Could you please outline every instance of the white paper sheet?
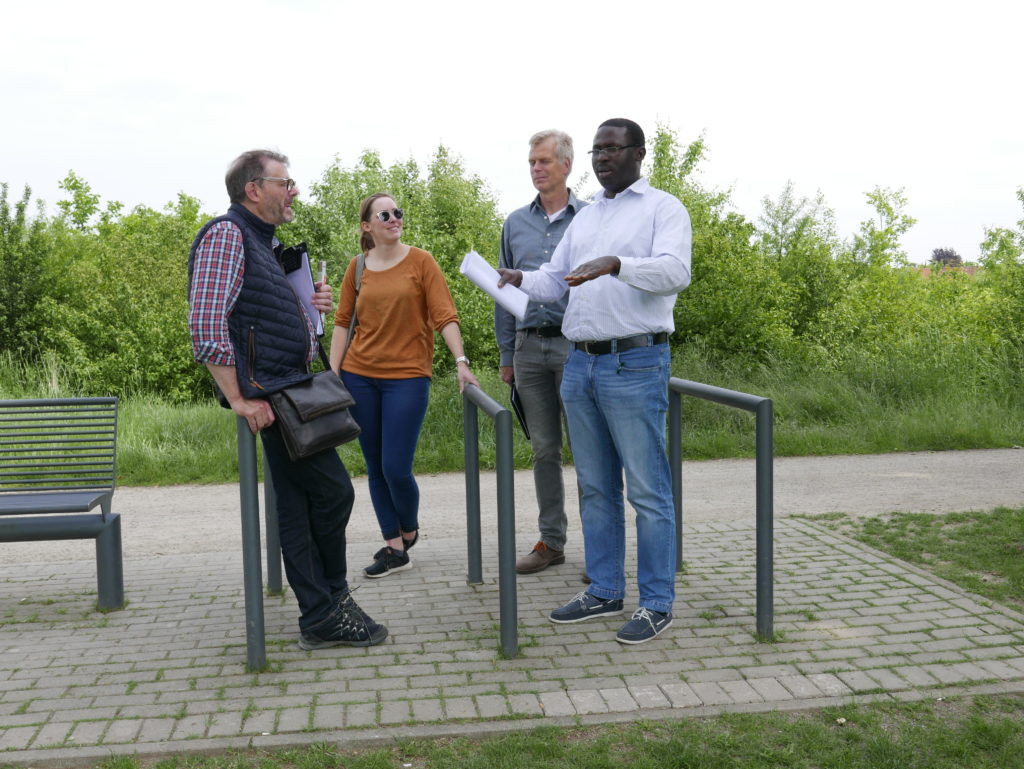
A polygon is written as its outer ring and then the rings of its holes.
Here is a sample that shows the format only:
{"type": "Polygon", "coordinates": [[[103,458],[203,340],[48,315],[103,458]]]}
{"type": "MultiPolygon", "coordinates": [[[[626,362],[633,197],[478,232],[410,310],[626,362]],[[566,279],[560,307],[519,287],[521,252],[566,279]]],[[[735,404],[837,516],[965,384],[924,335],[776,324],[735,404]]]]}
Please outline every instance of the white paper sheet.
{"type": "Polygon", "coordinates": [[[507,284],[499,289],[498,284],[500,277],[496,269],[488,263],[475,251],[471,251],[465,255],[459,271],[476,285],[488,294],[506,310],[514,315],[520,320],[524,320],[529,299],[527,295],[517,287],[507,284]]]}
{"type": "Polygon", "coordinates": [[[302,263],[299,268],[289,272],[286,276],[296,295],[302,302],[310,319],[315,327],[318,336],[324,334],[323,316],[312,303],[312,298],[315,290],[310,269],[308,254],[304,252],[302,256],[302,263]]]}

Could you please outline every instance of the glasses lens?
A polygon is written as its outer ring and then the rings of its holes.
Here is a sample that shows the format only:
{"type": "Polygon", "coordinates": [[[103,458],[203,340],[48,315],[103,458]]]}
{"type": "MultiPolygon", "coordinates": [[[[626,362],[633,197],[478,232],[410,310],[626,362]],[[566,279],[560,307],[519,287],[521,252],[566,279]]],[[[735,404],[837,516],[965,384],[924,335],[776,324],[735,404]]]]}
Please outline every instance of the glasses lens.
{"type": "Polygon", "coordinates": [[[288,178],[285,184],[287,190],[292,191],[297,186],[297,182],[294,179],[288,178]]]}
{"type": "Polygon", "coordinates": [[[402,220],[404,215],[403,209],[397,208],[393,210],[394,217],[398,220],[402,220]]]}
{"type": "Polygon", "coordinates": [[[391,217],[390,212],[386,210],[381,210],[383,211],[378,212],[376,216],[383,224],[389,221],[391,217]]]}

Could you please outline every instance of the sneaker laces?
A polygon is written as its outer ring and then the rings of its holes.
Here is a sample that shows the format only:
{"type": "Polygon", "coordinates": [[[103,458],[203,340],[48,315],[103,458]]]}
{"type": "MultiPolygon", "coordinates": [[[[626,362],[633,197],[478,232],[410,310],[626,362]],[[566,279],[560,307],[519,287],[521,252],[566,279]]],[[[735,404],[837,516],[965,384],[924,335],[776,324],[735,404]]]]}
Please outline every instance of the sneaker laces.
{"type": "Polygon", "coordinates": [[[639,620],[648,622],[653,629],[655,626],[655,618],[651,610],[645,607],[640,607],[632,614],[631,621],[639,620]]]}

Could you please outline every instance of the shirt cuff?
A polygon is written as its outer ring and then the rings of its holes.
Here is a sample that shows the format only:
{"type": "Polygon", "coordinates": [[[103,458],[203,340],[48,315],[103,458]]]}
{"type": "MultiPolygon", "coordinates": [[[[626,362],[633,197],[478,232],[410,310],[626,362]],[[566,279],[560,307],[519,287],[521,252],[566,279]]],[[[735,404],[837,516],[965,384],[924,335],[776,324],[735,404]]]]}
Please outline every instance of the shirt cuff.
{"type": "Polygon", "coordinates": [[[635,277],[638,263],[638,260],[632,257],[620,257],[619,256],[620,267],[617,278],[627,284],[631,284],[635,277]]]}
{"type": "Polygon", "coordinates": [[[194,356],[195,360],[201,363],[210,363],[215,365],[230,366],[236,365],[233,351],[230,346],[226,346],[213,342],[202,342],[194,345],[194,356]]]}
{"type": "Polygon", "coordinates": [[[502,367],[509,366],[513,366],[514,350],[507,351],[501,350],[499,358],[499,365],[502,367]]]}

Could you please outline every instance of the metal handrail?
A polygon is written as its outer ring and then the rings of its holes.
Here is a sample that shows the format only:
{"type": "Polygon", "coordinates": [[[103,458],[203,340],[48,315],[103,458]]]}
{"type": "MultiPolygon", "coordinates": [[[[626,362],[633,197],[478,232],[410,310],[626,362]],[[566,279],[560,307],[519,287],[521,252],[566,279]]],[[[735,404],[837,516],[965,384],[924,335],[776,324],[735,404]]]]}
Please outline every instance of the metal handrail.
{"type": "Polygon", "coordinates": [[[515,522],[514,475],[511,413],[474,384],[466,384],[463,393],[468,565],[467,583],[473,585],[482,584],[479,463],[479,431],[477,411],[482,410],[494,421],[496,430],[496,452],[500,641],[503,654],[507,657],[515,657],[518,653],[517,603],[515,563],[515,522]]]}
{"type": "Polygon", "coordinates": [[[773,636],[773,407],[771,399],[673,377],[669,383],[669,458],[671,467],[673,498],[676,516],[678,569],[682,569],[683,562],[682,553],[683,532],[682,519],[682,416],[681,395],[686,395],[753,412],[756,426],[756,481],[756,626],[759,637],[768,639],[773,636]]]}

